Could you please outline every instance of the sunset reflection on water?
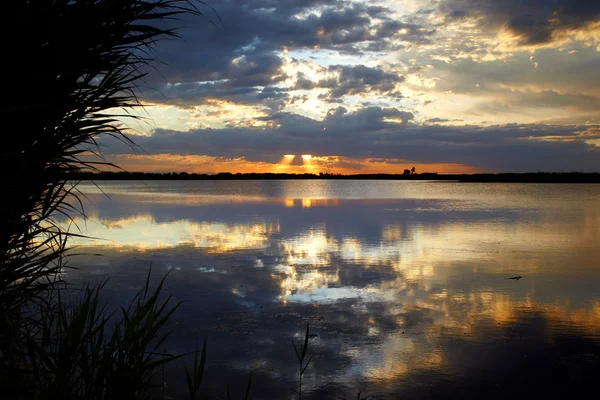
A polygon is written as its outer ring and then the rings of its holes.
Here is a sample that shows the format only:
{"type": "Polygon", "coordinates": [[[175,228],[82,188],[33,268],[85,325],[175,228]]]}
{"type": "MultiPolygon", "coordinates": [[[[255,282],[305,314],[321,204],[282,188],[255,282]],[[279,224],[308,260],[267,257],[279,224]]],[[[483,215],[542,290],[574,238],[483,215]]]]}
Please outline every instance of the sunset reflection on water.
{"type": "MultiPolygon", "coordinates": [[[[255,369],[274,392],[284,394],[295,377],[288,343],[307,321],[318,336],[310,341],[316,358],[307,372],[307,397],[315,398],[361,390],[380,396],[404,393],[413,397],[435,396],[435,387],[458,387],[473,374],[495,386],[493,358],[504,354],[503,364],[522,363],[528,349],[550,355],[566,336],[587,346],[559,359],[583,369],[598,366],[596,347],[600,325],[600,245],[600,189],[584,185],[464,185],[452,183],[361,182],[359,187],[321,182],[242,183],[247,193],[225,183],[204,182],[204,189],[170,187],[165,182],[132,188],[132,183],[110,183],[109,198],[90,189],[87,211],[91,219],[80,225],[85,234],[98,239],[79,240],[79,252],[102,253],[104,257],[76,257],[73,262],[82,269],[68,273],[73,280],[110,275],[114,303],[138,288],[150,264],[156,272],[171,270],[165,289],[184,302],[178,313],[186,328],[176,328],[174,346],[186,349],[197,331],[208,337],[216,373],[241,379],[244,372],[255,369]],[[424,392],[414,392],[421,385],[434,385],[424,392]],[[524,277],[518,281],[506,279],[516,275],[524,277]],[[508,357],[510,347],[518,359],[508,357]],[[300,197],[303,192],[317,197],[300,197]]],[[[217,383],[211,390],[220,395],[217,383]]]]}

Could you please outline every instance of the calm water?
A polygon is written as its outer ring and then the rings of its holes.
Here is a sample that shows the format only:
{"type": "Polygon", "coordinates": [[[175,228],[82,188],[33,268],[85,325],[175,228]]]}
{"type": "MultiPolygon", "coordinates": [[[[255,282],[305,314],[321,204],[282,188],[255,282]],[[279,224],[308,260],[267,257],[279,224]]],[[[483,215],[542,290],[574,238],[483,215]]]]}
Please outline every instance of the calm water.
{"type": "MultiPolygon", "coordinates": [[[[241,396],[250,372],[254,370],[253,399],[293,398],[297,370],[291,339],[298,341],[307,321],[316,335],[310,341],[310,353],[315,356],[304,377],[305,398],[355,398],[359,391],[374,398],[507,397],[567,397],[587,387],[596,388],[600,362],[600,185],[470,184],[443,182],[339,181],[219,181],[161,182],[100,182],[104,195],[93,185],[82,185],[89,198],[85,206],[91,220],[77,223],[85,234],[97,238],[79,242],[78,253],[99,253],[103,256],[78,256],[71,262],[82,270],[66,274],[73,283],[111,276],[105,294],[110,306],[125,304],[141,286],[150,265],[157,279],[170,272],[164,292],[183,302],[176,315],[168,350],[178,353],[194,349],[196,338],[207,337],[209,368],[203,394],[224,397],[226,383],[233,387],[234,396],[241,396]]],[[[172,393],[185,393],[181,363],[168,372],[167,384],[172,393]]]]}

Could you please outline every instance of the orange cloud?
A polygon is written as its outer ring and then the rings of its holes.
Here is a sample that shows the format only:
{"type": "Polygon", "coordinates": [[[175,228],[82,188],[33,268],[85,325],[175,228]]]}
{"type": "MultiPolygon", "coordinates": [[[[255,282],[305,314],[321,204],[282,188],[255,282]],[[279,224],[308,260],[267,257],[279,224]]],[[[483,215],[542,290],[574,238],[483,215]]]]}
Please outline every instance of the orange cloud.
{"type": "MultiPolygon", "coordinates": [[[[110,157],[110,161],[118,165],[126,171],[155,172],[173,172],[206,173],[210,174],[222,172],[239,173],[311,173],[370,174],[382,173],[401,174],[406,169],[415,168],[417,172],[436,172],[441,174],[454,173],[470,173],[487,172],[481,169],[467,165],[459,164],[437,163],[424,164],[422,163],[400,162],[396,160],[378,159],[353,159],[334,156],[304,156],[302,164],[296,165],[290,162],[292,155],[282,155],[281,159],[275,163],[256,161],[249,161],[243,158],[226,159],[206,156],[161,154],[157,155],[138,155],[122,154],[110,157]]],[[[303,157],[299,154],[296,158],[303,157]]]]}

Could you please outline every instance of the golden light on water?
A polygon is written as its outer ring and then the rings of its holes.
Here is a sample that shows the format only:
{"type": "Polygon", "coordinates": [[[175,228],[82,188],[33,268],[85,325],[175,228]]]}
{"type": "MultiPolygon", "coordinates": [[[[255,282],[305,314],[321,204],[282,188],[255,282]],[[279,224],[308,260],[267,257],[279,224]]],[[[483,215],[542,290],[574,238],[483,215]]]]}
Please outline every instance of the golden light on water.
{"type": "MultiPolygon", "coordinates": [[[[552,268],[550,256],[522,257],[523,248],[530,254],[545,254],[551,247],[563,249],[551,257],[596,246],[599,216],[597,203],[589,203],[571,226],[555,219],[555,207],[539,213],[533,225],[529,219],[513,220],[504,225],[488,219],[465,221],[444,220],[440,223],[406,217],[406,200],[328,198],[331,188],[321,183],[299,186],[296,181],[281,182],[280,190],[260,200],[259,196],[236,197],[189,196],[189,203],[171,194],[151,197],[142,193],[135,195],[141,208],[150,202],[154,210],[111,218],[92,210],[85,234],[107,240],[81,240],[80,246],[112,248],[113,254],[146,251],[147,255],[136,255],[136,259],[170,256],[166,265],[179,271],[176,276],[192,280],[196,273],[198,285],[224,284],[219,290],[248,305],[255,300],[263,283],[272,289],[268,304],[288,310],[312,306],[325,315],[320,323],[351,323],[355,317],[365,329],[361,334],[377,346],[351,346],[341,350],[366,382],[388,384],[410,378],[413,371],[453,369],[454,359],[445,352],[448,339],[478,345],[483,340],[482,329],[488,329],[503,340],[517,340],[521,334],[508,329],[533,314],[548,321],[548,340],[556,340],[564,327],[572,327],[585,336],[596,336],[600,322],[600,301],[585,302],[554,292],[546,282],[563,281],[563,274],[591,274],[592,253],[579,255],[575,264],[582,267],[552,268]],[[192,212],[190,218],[165,218],[159,209],[165,204],[192,212]],[[217,200],[229,202],[226,217],[213,214],[217,200]],[[324,313],[333,308],[343,310],[344,319],[324,313]],[[354,213],[361,207],[371,211],[365,219],[354,213]],[[525,278],[517,283],[504,278],[518,274],[525,278]],[[229,219],[229,215],[239,213],[242,219],[229,219]],[[237,279],[249,279],[257,285],[247,284],[237,279]],[[364,226],[372,230],[367,237],[364,233],[364,226]],[[349,226],[347,218],[355,218],[349,226]],[[527,239],[535,235],[535,243],[527,239]]],[[[296,163],[308,161],[321,168],[321,156],[297,156],[296,163]]],[[[538,203],[523,196],[518,203],[521,210],[533,207],[538,203]]],[[[418,211],[432,205],[422,199],[418,211]]]]}
{"type": "Polygon", "coordinates": [[[179,220],[168,222],[158,222],[149,214],[141,214],[137,216],[113,220],[90,220],[86,225],[88,238],[79,238],[72,240],[74,244],[89,247],[99,247],[112,248],[116,250],[133,250],[142,251],[173,248],[180,246],[188,246],[196,248],[203,248],[208,253],[220,253],[244,249],[254,249],[267,247],[270,236],[280,230],[279,224],[265,221],[245,224],[235,224],[208,222],[195,222],[187,220],[179,220]]]}
{"type": "Polygon", "coordinates": [[[295,203],[294,199],[290,199],[292,198],[288,199],[284,199],[284,204],[286,208],[293,208],[295,204],[295,203]]]}
{"type": "MultiPolygon", "coordinates": [[[[540,209],[536,188],[521,189],[517,197],[508,196],[511,186],[491,188],[497,192],[480,196],[478,188],[472,190],[468,207],[462,202],[463,192],[444,193],[441,201],[438,186],[423,183],[399,186],[401,193],[380,189],[379,196],[394,196],[398,198],[343,198],[328,180],[282,180],[277,183],[253,183],[246,195],[231,185],[232,195],[221,192],[182,194],[178,183],[167,193],[154,194],[134,185],[137,195],[114,195],[116,210],[110,215],[104,207],[91,208],[85,234],[106,239],[77,242],[85,252],[109,252],[119,262],[91,260],[89,270],[96,274],[110,271],[129,280],[129,272],[154,259],[160,267],[173,268],[175,279],[196,290],[183,293],[217,293],[243,305],[237,315],[247,315],[250,309],[274,307],[255,315],[285,324],[302,309],[318,331],[357,326],[358,344],[344,337],[339,350],[354,368],[334,375],[340,382],[358,378],[372,385],[392,385],[412,378],[415,371],[448,371],[457,367],[457,352],[489,345],[488,339],[493,340],[493,346],[526,338],[524,331],[509,328],[540,321],[541,337],[549,342],[558,341],[565,330],[586,337],[597,337],[600,324],[600,301],[570,292],[565,286],[582,287],[597,274],[596,258],[600,216],[596,193],[588,196],[572,214],[558,213],[572,203],[559,199],[540,209]],[[119,207],[135,198],[135,215],[125,213],[119,207]],[[524,277],[520,282],[506,279],[515,275],[524,277]],[[458,217],[469,211],[468,221],[458,217]],[[451,218],[439,216],[442,208],[451,218]],[[131,268],[121,268],[133,259],[131,268]]],[[[295,167],[305,168],[305,160],[322,169],[324,156],[295,154],[295,167]]],[[[314,337],[314,344],[332,345],[334,339],[325,334],[314,337]]],[[[99,194],[92,194],[96,204],[106,200],[99,194]]],[[[451,185],[450,190],[469,190],[462,185],[451,185]]],[[[565,192],[569,199],[582,197],[565,192]]],[[[539,333],[527,330],[526,335],[539,333]]]]}

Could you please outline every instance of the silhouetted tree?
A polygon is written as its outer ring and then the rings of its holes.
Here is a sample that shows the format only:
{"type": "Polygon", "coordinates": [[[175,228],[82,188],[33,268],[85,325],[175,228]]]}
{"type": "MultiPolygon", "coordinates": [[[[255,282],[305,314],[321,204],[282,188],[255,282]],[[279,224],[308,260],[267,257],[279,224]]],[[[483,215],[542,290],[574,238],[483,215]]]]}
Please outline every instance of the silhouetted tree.
{"type": "Polygon", "coordinates": [[[411,175],[411,171],[409,169],[405,169],[403,175],[411,175]]]}
{"type": "Polygon", "coordinates": [[[411,170],[411,174],[416,174],[416,170],[414,166],[413,166],[411,170]]]}

